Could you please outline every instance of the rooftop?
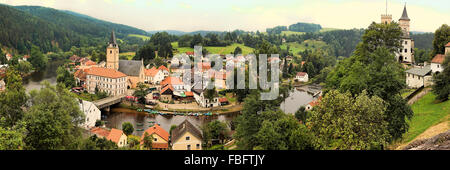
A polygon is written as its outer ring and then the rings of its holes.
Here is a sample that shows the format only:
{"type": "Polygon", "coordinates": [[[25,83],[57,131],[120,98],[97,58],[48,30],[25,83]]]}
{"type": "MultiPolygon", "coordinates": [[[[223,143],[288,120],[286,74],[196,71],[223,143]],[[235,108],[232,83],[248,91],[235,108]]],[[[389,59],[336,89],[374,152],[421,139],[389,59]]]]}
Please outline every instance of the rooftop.
{"type": "Polygon", "coordinates": [[[172,143],[175,143],[178,139],[184,135],[184,133],[189,132],[194,136],[200,140],[202,140],[202,135],[199,129],[198,129],[191,123],[187,120],[185,120],[185,121],[176,127],[172,132],[172,143]]]}
{"type": "Polygon", "coordinates": [[[93,67],[88,70],[85,71],[87,71],[87,75],[92,75],[104,77],[111,78],[118,78],[124,77],[128,76],[123,73],[114,69],[105,68],[101,67],[93,67]]]}
{"type": "Polygon", "coordinates": [[[116,143],[118,143],[120,139],[120,138],[124,132],[121,130],[117,130],[119,129],[112,128],[111,131],[108,136],[107,139],[112,141],[116,143]]]}
{"type": "Polygon", "coordinates": [[[141,69],[144,65],[142,60],[119,60],[119,71],[125,74],[126,75],[130,76],[134,76],[139,77],[141,72],[141,69]]]}
{"type": "Polygon", "coordinates": [[[427,66],[426,66],[423,68],[413,68],[409,70],[406,71],[406,73],[414,74],[415,75],[424,76],[428,74],[432,71],[429,65],[427,66]]]}
{"type": "Polygon", "coordinates": [[[156,134],[162,138],[167,142],[169,141],[169,133],[166,131],[161,127],[157,124],[155,124],[155,125],[149,128],[145,131],[141,137],[141,141],[143,141],[144,138],[146,133],[149,135],[156,134]]]}
{"type": "Polygon", "coordinates": [[[445,59],[445,55],[441,54],[437,54],[432,60],[431,62],[434,63],[444,64],[443,63],[445,59]]]}

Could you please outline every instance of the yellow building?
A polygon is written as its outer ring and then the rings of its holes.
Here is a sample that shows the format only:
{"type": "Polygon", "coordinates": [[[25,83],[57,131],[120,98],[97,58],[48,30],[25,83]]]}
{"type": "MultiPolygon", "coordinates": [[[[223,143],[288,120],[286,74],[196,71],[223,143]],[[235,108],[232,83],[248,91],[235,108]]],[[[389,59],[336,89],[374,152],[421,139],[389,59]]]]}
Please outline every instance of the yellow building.
{"type": "Polygon", "coordinates": [[[165,150],[169,149],[169,133],[157,124],[156,124],[152,127],[151,127],[144,132],[141,138],[141,146],[144,142],[144,139],[146,135],[151,135],[153,138],[152,145],[152,149],[156,149],[165,150]]]}
{"type": "Polygon", "coordinates": [[[187,120],[185,120],[182,124],[178,125],[172,132],[172,136],[171,140],[172,144],[172,149],[175,150],[202,150],[202,135],[200,130],[198,129],[191,123],[187,120]]]}

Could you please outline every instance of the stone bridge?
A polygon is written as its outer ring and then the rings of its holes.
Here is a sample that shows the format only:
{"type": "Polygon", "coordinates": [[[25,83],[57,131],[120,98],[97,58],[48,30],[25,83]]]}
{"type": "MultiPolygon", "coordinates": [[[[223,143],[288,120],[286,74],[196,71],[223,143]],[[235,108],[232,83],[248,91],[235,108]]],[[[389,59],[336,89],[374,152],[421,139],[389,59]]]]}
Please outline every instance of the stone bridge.
{"type": "Polygon", "coordinates": [[[110,106],[121,102],[125,99],[126,95],[120,95],[118,96],[114,96],[110,97],[95,101],[93,103],[100,109],[108,108],[110,106]]]}

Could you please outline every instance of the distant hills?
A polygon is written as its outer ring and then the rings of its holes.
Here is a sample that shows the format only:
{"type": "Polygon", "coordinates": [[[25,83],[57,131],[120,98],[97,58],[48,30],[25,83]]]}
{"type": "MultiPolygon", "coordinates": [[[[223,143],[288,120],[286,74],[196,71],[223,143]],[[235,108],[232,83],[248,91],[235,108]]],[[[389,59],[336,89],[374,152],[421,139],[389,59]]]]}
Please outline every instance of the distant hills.
{"type": "Polygon", "coordinates": [[[203,36],[207,35],[209,33],[214,33],[216,34],[223,33],[223,31],[208,31],[202,30],[190,32],[187,32],[175,30],[160,30],[158,31],[148,31],[149,34],[154,34],[158,32],[168,32],[166,33],[179,36],[182,35],[190,35],[199,34],[203,36]]]}
{"type": "Polygon", "coordinates": [[[101,20],[85,15],[70,11],[65,11],[49,8],[37,6],[12,6],[0,4],[0,45],[16,50],[20,53],[29,53],[32,45],[36,45],[40,47],[43,52],[56,51],[60,49],[67,51],[73,46],[96,46],[102,43],[106,43],[112,30],[115,30],[118,38],[125,38],[130,34],[149,35],[146,31],[129,26],[114,23],[101,20]]]}

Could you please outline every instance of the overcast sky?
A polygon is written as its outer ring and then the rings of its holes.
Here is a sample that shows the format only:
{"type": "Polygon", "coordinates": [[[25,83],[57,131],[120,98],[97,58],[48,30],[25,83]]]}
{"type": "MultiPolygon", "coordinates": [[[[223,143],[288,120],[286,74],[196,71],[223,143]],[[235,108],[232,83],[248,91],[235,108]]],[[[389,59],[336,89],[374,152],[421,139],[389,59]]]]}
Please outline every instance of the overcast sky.
{"type": "MultiPolygon", "coordinates": [[[[132,26],[148,31],[153,30],[174,30],[189,31],[204,30],[227,31],[238,29],[250,31],[263,31],[267,28],[279,25],[288,25],[300,22],[311,22],[320,24],[324,27],[345,29],[358,28],[365,28],[373,21],[380,22],[380,15],[385,13],[386,0],[258,0],[0,0],[0,3],[12,5],[36,5],[72,11],[88,15],[99,19],[132,26]]],[[[393,19],[397,21],[401,15],[406,1],[408,13],[411,20],[411,31],[418,31],[433,32],[444,23],[450,25],[450,0],[388,0],[388,13],[393,15],[393,19]]]]}

